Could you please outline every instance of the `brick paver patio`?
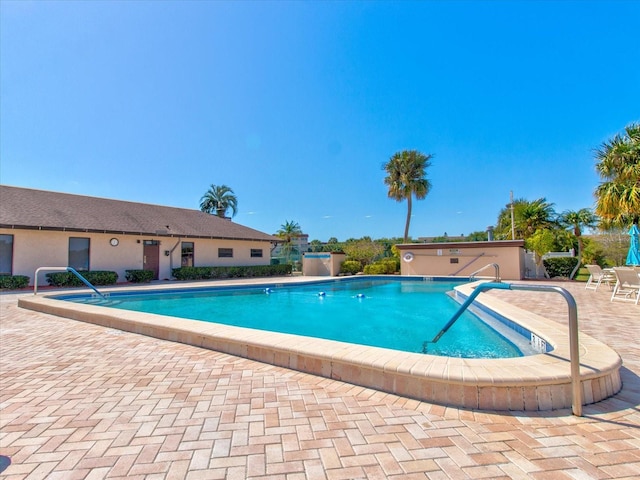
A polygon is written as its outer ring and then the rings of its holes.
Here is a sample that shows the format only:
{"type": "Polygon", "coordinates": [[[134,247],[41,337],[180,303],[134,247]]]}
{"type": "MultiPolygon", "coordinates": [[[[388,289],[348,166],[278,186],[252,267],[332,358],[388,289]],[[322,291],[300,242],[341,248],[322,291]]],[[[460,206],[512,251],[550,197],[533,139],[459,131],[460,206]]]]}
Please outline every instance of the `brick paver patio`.
{"type": "MultiPolygon", "coordinates": [[[[0,475],[4,479],[270,479],[458,479],[499,478],[568,479],[640,478],[640,305],[609,302],[609,290],[585,291],[583,283],[561,282],[577,299],[581,330],[616,349],[623,358],[623,391],[611,399],[584,408],[584,417],[573,417],[569,410],[536,413],[472,411],[429,404],[215,352],[29,311],[17,308],[17,294],[0,295],[0,455],[12,462],[0,475]]],[[[567,321],[566,302],[556,294],[534,292],[495,291],[490,294],[563,323],[567,321]]]]}

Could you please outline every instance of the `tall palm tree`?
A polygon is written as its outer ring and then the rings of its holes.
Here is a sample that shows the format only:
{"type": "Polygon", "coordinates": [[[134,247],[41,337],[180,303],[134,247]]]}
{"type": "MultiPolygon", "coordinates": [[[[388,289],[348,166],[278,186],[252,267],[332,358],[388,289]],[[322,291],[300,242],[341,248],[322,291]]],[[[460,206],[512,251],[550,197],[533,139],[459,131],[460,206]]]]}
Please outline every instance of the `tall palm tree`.
{"type": "Polygon", "coordinates": [[[582,228],[592,228],[596,226],[598,219],[591,209],[587,208],[584,208],[577,211],[564,211],[560,217],[560,223],[572,229],[578,243],[578,262],[571,273],[569,278],[573,279],[579,268],[582,262],[582,253],[584,249],[584,242],[582,238],[582,228]]]}
{"type": "Polygon", "coordinates": [[[596,150],[596,168],[603,182],[595,189],[596,203],[595,213],[602,218],[602,226],[606,228],[623,227],[631,223],[638,224],[640,217],[640,124],[633,123],[626,127],[624,135],[616,134],[614,138],[602,144],[600,148],[596,150]]]}
{"type": "Polygon", "coordinates": [[[225,185],[218,186],[213,184],[210,187],[201,199],[200,210],[206,213],[215,214],[220,217],[226,217],[227,210],[231,209],[232,213],[232,217],[236,215],[237,211],[237,198],[231,188],[225,185]]]}
{"type": "Polygon", "coordinates": [[[285,222],[276,233],[276,236],[280,237],[283,241],[281,250],[287,259],[289,264],[291,255],[299,253],[294,244],[294,240],[302,234],[301,228],[297,222],[293,221],[285,221],[285,222]]]}
{"type": "Polygon", "coordinates": [[[388,186],[388,197],[400,202],[407,199],[407,214],[404,235],[404,243],[408,242],[412,207],[412,199],[414,195],[418,201],[424,199],[431,189],[431,183],[426,177],[426,169],[431,166],[430,159],[434,156],[430,154],[424,154],[415,150],[407,150],[395,153],[383,167],[387,174],[383,182],[388,186]]]}

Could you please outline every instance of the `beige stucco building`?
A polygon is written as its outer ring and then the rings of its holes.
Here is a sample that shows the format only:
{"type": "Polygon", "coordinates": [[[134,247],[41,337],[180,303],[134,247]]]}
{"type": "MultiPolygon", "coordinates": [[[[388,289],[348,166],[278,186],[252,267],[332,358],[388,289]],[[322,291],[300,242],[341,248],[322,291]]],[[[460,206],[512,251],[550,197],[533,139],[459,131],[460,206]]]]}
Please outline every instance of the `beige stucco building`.
{"type": "MultiPolygon", "coordinates": [[[[270,252],[279,239],[270,235],[235,223],[230,220],[194,210],[6,186],[0,186],[0,274],[27,275],[33,285],[35,270],[41,267],[73,267],[79,270],[109,270],[118,273],[118,281],[125,281],[125,270],[145,269],[153,271],[156,279],[170,279],[172,269],[182,266],[230,266],[269,265],[270,252]]],[[[46,272],[42,272],[38,284],[44,284],[46,272]]]]}
{"type": "MultiPolygon", "coordinates": [[[[414,244],[404,244],[396,245],[401,255],[401,275],[462,276],[468,276],[480,269],[492,264],[498,265],[501,278],[507,280],[519,280],[525,278],[525,252],[523,240],[462,242],[414,244]]],[[[479,276],[494,276],[494,268],[488,267],[479,276]]]]}

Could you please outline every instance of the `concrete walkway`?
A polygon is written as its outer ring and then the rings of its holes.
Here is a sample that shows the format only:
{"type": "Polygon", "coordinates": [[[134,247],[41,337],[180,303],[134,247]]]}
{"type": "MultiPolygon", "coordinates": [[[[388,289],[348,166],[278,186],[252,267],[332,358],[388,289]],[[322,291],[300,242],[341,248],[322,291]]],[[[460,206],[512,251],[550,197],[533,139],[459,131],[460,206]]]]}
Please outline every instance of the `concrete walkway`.
{"type": "MultiPolygon", "coordinates": [[[[611,399],[584,408],[584,417],[573,417],[569,410],[539,413],[471,411],[429,404],[223,354],[19,309],[16,294],[0,294],[0,471],[8,458],[11,463],[0,475],[2,479],[323,479],[459,479],[500,478],[569,479],[640,478],[640,305],[609,302],[609,290],[585,291],[582,283],[554,283],[567,289],[577,298],[580,329],[617,350],[623,359],[623,391],[611,399]]],[[[566,303],[560,295],[536,292],[492,291],[493,295],[562,323],[567,321],[566,303]]]]}

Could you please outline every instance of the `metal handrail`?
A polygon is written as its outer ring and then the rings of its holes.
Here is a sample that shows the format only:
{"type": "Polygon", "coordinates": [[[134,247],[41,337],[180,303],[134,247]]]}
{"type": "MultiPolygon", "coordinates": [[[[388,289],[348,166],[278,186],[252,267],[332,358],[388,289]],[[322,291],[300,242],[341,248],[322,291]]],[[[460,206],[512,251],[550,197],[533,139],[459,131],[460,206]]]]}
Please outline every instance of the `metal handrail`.
{"type": "Polygon", "coordinates": [[[74,268],[70,267],[40,267],[35,271],[34,278],[34,295],[37,295],[38,281],[38,273],[41,271],[65,271],[69,272],[73,274],[80,279],[83,283],[94,291],[98,295],[104,299],[108,298],[105,295],[98,291],[96,287],[87,280],[78,272],[74,268]]]}
{"type": "Polygon", "coordinates": [[[494,267],[495,271],[495,275],[494,279],[497,283],[501,281],[499,267],[500,266],[496,263],[490,263],[492,264],[488,264],[481,268],[475,271],[469,275],[469,279],[472,280],[474,279],[475,275],[488,268],[489,267],[494,267]]]}
{"type": "Polygon", "coordinates": [[[436,343],[442,336],[455,322],[470,305],[479,294],[487,290],[493,289],[533,291],[554,292],[560,293],[564,297],[568,305],[569,322],[569,333],[572,392],[572,413],[577,416],[582,416],[582,390],[580,378],[578,327],[577,308],[575,300],[571,294],[566,290],[560,287],[547,285],[536,285],[516,284],[498,283],[488,282],[476,286],[474,290],[465,301],[451,319],[436,336],[431,342],[424,343],[436,343]]]}

